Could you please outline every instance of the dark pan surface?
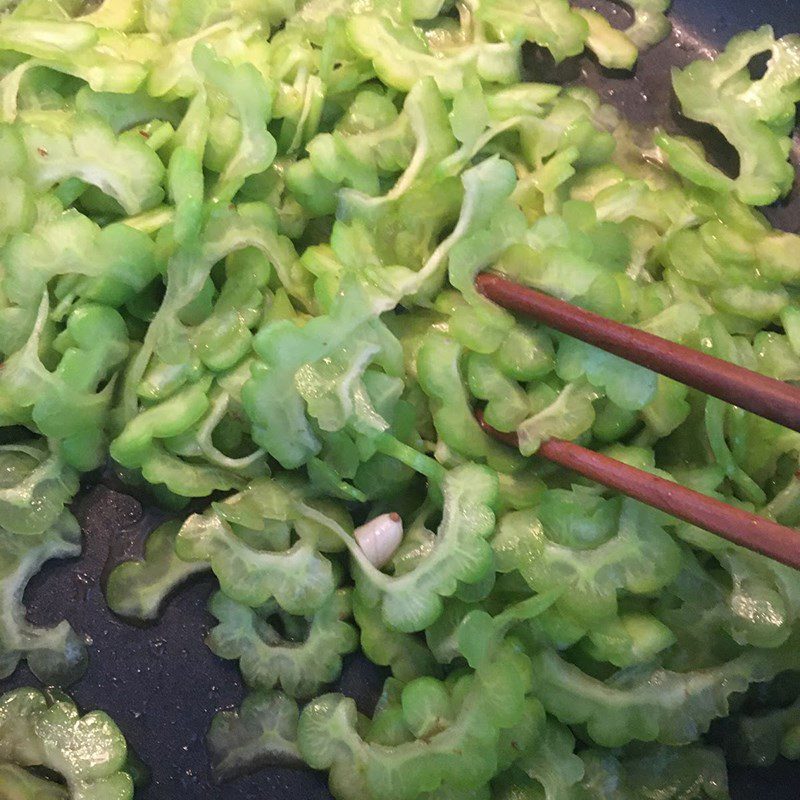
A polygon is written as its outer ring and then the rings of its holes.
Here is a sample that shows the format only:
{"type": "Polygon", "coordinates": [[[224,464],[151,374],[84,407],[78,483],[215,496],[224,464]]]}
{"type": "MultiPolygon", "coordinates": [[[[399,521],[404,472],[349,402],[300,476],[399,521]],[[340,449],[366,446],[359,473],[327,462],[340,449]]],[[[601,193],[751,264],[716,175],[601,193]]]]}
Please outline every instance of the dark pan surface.
{"type": "MultiPolygon", "coordinates": [[[[101,484],[85,489],[75,507],[86,536],[85,552],[79,561],[57,563],[34,580],[26,597],[34,622],[53,625],[65,615],[86,638],[91,654],[89,672],[71,692],[85,709],[103,708],[114,717],[136,751],[152,770],[152,782],[136,796],[146,800],[329,800],[324,776],[307,771],[271,768],[220,787],[212,784],[203,739],[214,712],[238,704],[244,695],[236,665],[214,658],[202,642],[212,621],[204,607],[214,583],[206,578],[184,589],[169,605],[158,625],[138,629],[115,618],[106,607],[102,590],[103,577],[118,562],[140,553],[143,536],[160,520],[157,512],[144,510],[138,502],[101,484]]],[[[800,30],[800,0],[674,0],[675,31],[671,39],[644,56],[633,80],[603,73],[588,60],[560,68],[563,77],[591,84],[635,122],[676,125],[670,100],[669,69],[710,51],[740,30],[768,22],[780,33],[800,30]]],[[[734,800],[796,800],[800,795],[800,766],[783,762],[770,770],[735,770],[731,777],[734,800]]],[[[383,679],[356,656],[347,665],[341,687],[367,710],[383,679]]],[[[800,230],[800,201],[770,212],[776,223],[789,230],[800,230]]],[[[32,676],[21,668],[0,690],[34,683],[32,676]]]]}

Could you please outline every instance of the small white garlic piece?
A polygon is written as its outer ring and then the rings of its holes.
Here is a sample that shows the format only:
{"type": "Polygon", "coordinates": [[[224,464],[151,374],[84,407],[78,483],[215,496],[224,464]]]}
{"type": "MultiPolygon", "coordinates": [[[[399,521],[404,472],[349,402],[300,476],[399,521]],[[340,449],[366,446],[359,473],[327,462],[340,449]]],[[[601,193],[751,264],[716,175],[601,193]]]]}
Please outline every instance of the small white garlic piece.
{"type": "Polygon", "coordinates": [[[359,546],[366,557],[375,567],[380,569],[388,563],[400,546],[403,536],[403,522],[397,513],[392,512],[376,517],[355,530],[354,535],[359,546]]]}

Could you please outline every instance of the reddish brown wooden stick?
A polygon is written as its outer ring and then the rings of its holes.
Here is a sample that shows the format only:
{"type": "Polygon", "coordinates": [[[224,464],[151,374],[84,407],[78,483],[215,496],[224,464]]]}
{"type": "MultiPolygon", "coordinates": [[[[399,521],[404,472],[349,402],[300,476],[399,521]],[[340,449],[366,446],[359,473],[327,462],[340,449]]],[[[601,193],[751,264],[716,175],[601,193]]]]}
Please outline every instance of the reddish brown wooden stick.
{"type": "MultiPolygon", "coordinates": [[[[619,492],[718,535],[736,544],[764,555],[796,569],[800,569],[800,532],[702,494],[698,492],[567,441],[553,439],[542,444],[537,454],[549,460],[619,492]]],[[[517,435],[497,431],[485,422],[482,414],[478,412],[477,417],[484,430],[495,438],[512,446],[517,447],[517,435]]]]}
{"type": "Polygon", "coordinates": [[[504,307],[533,317],[550,327],[661,374],[792,429],[800,431],[800,388],[757,373],[646,332],[613,321],[509,280],[495,273],[482,273],[476,280],[476,286],[483,295],[504,307]]]}

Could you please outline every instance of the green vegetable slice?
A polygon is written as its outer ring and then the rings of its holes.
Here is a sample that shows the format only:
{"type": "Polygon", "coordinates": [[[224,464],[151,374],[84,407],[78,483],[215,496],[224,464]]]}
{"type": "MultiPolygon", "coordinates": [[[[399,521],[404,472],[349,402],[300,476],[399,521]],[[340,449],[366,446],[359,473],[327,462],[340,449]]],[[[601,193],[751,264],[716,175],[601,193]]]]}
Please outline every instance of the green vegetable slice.
{"type": "Polygon", "coordinates": [[[62,516],[65,504],[70,501],[78,487],[76,475],[58,456],[51,453],[40,442],[31,442],[0,446],[0,512],[3,528],[10,533],[20,536],[40,536],[62,516]]]}
{"type": "Polygon", "coordinates": [[[418,378],[422,389],[431,399],[431,410],[434,424],[440,440],[457,453],[476,460],[484,460],[492,467],[511,472],[516,464],[513,456],[484,433],[475,419],[463,381],[460,362],[463,349],[457,342],[434,330],[426,336],[418,353],[417,360],[418,378]]]}
{"type": "Polygon", "coordinates": [[[520,450],[523,455],[532,455],[537,451],[543,442],[551,438],[558,438],[570,440],[575,439],[590,430],[595,420],[593,402],[597,397],[596,391],[581,382],[567,384],[558,396],[550,403],[520,423],[517,429],[520,450]]]}
{"type": "Polygon", "coordinates": [[[296,701],[279,692],[256,691],[246,697],[239,710],[223,711],[214,716],[207,738],[207,744],[215,777],[222,781],[238,777],[245,773],[275,764],[296,766],[303,763],[297,745],[297,727],[300,713],[296,701]]]}
{"type": "Polygon", "coordinates": [[[235,602],[221,592],[213,596],[209,605],[210,612],[220,621],[209,633],[207,644],[216,655],[228,659],[237,659],[246,683],[253,688],[264,690],[280,686],[291,697],[310,697],[339,676],[342,666],[342,656],[356,648],[358,639],[354,626],[344,621],[352,612],[349,591],[340,589],[323,601],[307,620],[285,614],[276,602],[269,602],[255,610],[235,602]],[[289,639],[282,636],[269,621],[273,617],[280,619],[289,639]]]}
{"type": "Polygon", "coordinates": [[[10,300],[21,306],[39,305],[45,287],[53,278],[66,275],[75,276],[80,281],[72,291],[88,300],[116,307],[121,306],[145,289],[158,273],[153,244],[146,235],[123,224],[113,224],[102,228],[72,209],[46,225],[37,225],[31,232],[12,238],[5,250],[6,270],[3,277],[3,287],[10,300]]]}
{"type": "Polygon", "coordinates": [[[494,528],[494,515],[492,508],[497,496],[497,478],[490,470],[469,464],[448,474],[443,484],[444,504],[442,520],[431,552],[410,571],[400,575],[390,576],[376,570],[358,551],[354,551],[357,565],[357,591],[371,604],[379,603],[383,617],[390,627],[406,632],[422,630],[434,622],[442,612],[442,597],[453,595],[460,582],[471,584],[480,581],[492,567],[492,551],[486,540],[494,528]]]}
{"type": "Polygon", "coordinates": [[[100,6],[89,13],[81,15],[80,22],[91,24],[99,28],[113,29],[126,32],[138,29],[142,22],[142,3],[137,0],[103,0],[100,6]]]}
{"type": "Polygon", "coordinates": [[[666,37],[669,33],[671,25],[665,14],[671,5],[670,0],[631,0],[627,5],[632,9],[634,18],[632,25],[626,29],[625,33],[637,47],[643,48],[657,43],[666,37]]]}
{"type": "Polygon", "coordinates": [[[388,746],[366,741],[357,730],[358,716],[353,701],[338,695],[325,695],[312,702],[302,711],[298,732],[300,751],[312,767],[331,769],[331,786],[335,795],[344,799],[361,798],[411,799],[444,786],[461,791],[478,789],[496,772],[500,732],[516,725],[524,714],[528,664],[526,658],[506,651],[500,660],[492,662],[473,675],[463,678],[450,688],[430,678],[421,678],[403,687],[400,713],[410,740],[388,746]],[[415,727],[425,738],[415,739],[412,732],[415,727]],[[435,709],[445,716],[435,717],[435,709]]]}
{"type": "Polygon", "coordinates": [[[611,69],[632,69],[636,63],[639,53],[637,47],[627,33],[612,26],[606,18],[592,9],[580,9],[579,12],[588,25],[588,35],[586,39],[586,46],[593,51],[602,65],[611,69]]]}
{"type": "MultiPolygon", "coordinates": [[[[297,374],[302,367],[332,357],[351,337],[368,334],[374,319],[383,309],[380,300],[372,299],[357,285],[351,284],[341,294],[328,315],[317,317],[301,327],[288,320],[280,320],[266,326],[255,339],[254,346],[263,361],[255,366],[251,380],[243,387],[242,395],[244,406],[253,423],[255,441],[287,468],[297,467],[319,452],[321,445],[306,417],[301,391],[303,376],[297,374]]],[[[375,354],[362,351],[345,357],[357,370],[359,359],[371,358],[375,354]]],[[[333,389],[347,376],[346,367],[333,382],[333,389]]],[[[354,413],[356,397],[352,396],[348,405],[350,414],[354,413]]],[[[312,374],[309,389],[317,382],[312,374]]]]}
{"type": "Polygon", "coordinates": [[[732,731],[727,735],[730,742],[726,747],[736,762],[763,767],[771,766],[780,756],[797,761],[800,757],[800,702],[796,701],[788,707],[752,715],[741,715],[735,719],[732,731]]]}
{"type": "Polygon", "coordinates": [[[127,755],[126,741],[114,723],[104,712],[93,712],[82,716],[69,699],[49,700],[41,693],[32,689],[21,689],[0,697],[0,761],[15,763],[28,767],[42,766],[61,775],[65,781],[70,797],[79,800],[110,797],[126,800],[133,797],[133,782],[129,774],[124,771],[127,755]]]}
{"type": "Polygon", "coordinates": [[[63,510],[48,530],[37,536],[19,536],[0,529],[0,594],[2,598],[0,625],[0,675],[7,677],[13,673],[21,659],[25,659],[32,672],[44,683],[56,685],[68,685],[81,677],[87,665],[87,655],[84,643],[66,621],[51,629],[37,628],[27,621],[23,597],[28,582],[49,559],[73,557],[81,553],[80,527],[70,513],[63,510]]]}
{"type": "Polygon", "coordinates": [[[37,777],[26,770],[13,764],[1,764],[0,769],[0,791],[10,800],[69,800],[68,792],[64,787],[52,781],[37,777]]]}
{"type": "Polygon", "coordinates": [[[568,727],[548,717],[538,747],[534,748],[519,761],[518,766],[527,776],[543,788],[545,800],[559,800],[563,797],[569,797],[576,791],[578,783],[584,776],[585,768],[580,758],[574,754],[575,746],[575,739],[568,727]]]}
{"type": "Polygon", "coordinates": [[[410,681],[424,675],[436,675],[438,671],[436,662],[425,644],[413,636],[395,630],[387,625],[384,621],[379,607],[371,606],[357,593],[353,598],[353,613],[360,632],[360,645],[365,655],[375,664],[389,667],[394,677],[401,681],[410,681]]]}
{"type": "Polygon", "coordinates": [[[591,677],[565,661],[555,651],[544,651],[533,657],[534,669],[538,679],[534,691],[548,711],[569,724],[586,724],[590,737],[601,746],[617,747],[635,740],[660,742],[671,745],[684,745],[697,741],[715,718],[728,715],[731,695],[745,690],[751,684],[770,680],[782,671],[793,666],[796,656],[790,643],[778,651],[747,651],[727,663],[705,670],[683,673],[643,666],[620,672],[609,681],[603,682],[591,677]]]}
{"type": "Polygon", "coordinates": [[[492,543],[500,571],[507,572],[517,569],[534,591],[545,592],[561,589],[566,591],[555,603],[564,614],[591,625],[617,614],[619,592],[647,595],[667,586],[676,576],[680,567],[680,550],[670,535],[663,530],[660,513],[631,500],[623,500],[618,518],[613,521],[604,519],[578,494],[574,500],[584,506],[570,509],[572,514],[591,514],[576,522],[587,529],[584,542],[559,542],[550,526],[545,527],[534,509],[512,512],[502,518],[492,543]],[[615,527],[616,533],[606,540],[608,521],[615,527]]]}
{"type": "Polygon", "coordinates": [[[608,399],[622,409],[634,411],[643,408],[653,400],[657,391],[658,376],[652,372],[578,340],[570,338],[563,338],[558,348],[556,372],[561,379],[568,383],[573,383],[584,377],[594,387],[604,392],[608,399]]]}
{"type": "Polygon", "coordinates": [[[183,561],[210,564],[225,594],[233,600],[254,608],[262,605],[273,597],[287,613],[302,615],[313,613],[334,590],[334,577],[331,562],[316,550],[317,539],[300,537],[293,545],[288,542],[290,525],[299,532],[316,521],[312,515],[318,515],[328,524],[339,524],[336,519],[331,520],[321,512],[306,507],[284,486],[266,479],[252,485],[248,490],[221,503],[215,503],[204,515],[194,514],[183,525],[176,541],[176,552],[183,561]],[[266,538],[274,528],[285,528],[287,538],[274,549],[263,549],[270,544],[266,538]]]}
{"type": "Polygon", "coordinates": [[[455,36],[451,46],[437,51],[419,29],[404,28],[392,22],[388,17],[369,14],[360,14],[349,18],[347,25],[347,32],[350,43],[361,56],[371,61],[378,77],[389,86],[406,91],[411,90],[416,82],[425,77],[432,77],[444,96],[452,96],[463,87],[466,73],[474,69],[481,78],[489,82],[507,84],[519,81],[518,45],[475,41],[462,42],[455,36]]]}
{"type": "MultiPolygon", "coordinates": [[[[756,31],[743,33],[731,40],[725,50],[713,61],[698,61],[673,75],[673,84],[684,114],[690,118],[715,126],[737,150],[741,160],[740,174],[736,181],[736,193],[744,202],[755,205],[766,205],[785,195],[792,186],[794,171],[787,159],[791,143],[789,136],[793,128],[800,76],[797,61],[800,39],[791,36],[776,40],[771,27],[765,26],[756,31]],[[748,68],[750,59],[767,51],[771,56],[765,76],[752,81],[748,68]]],[[[691,179],[697,170],[681,158],[673,162],[674,168],[691,179]]]]}
{"type": "Polygon", "coordinates": [[[22,132],[31,167],[34,186],[40,191],[49,189],[55,185],[71,178],[77,178],[93,186],[116,201],[127,214],[134,215],[157,206],[163,197],[162,183],[165,171],[161,161],[136,132],[117,137],[107,124],[95,117],[79,115],[63,122],[59,119],[51,120],[47,118],[25,125],[22,132]]]}
{"type": "Polygon", "coordinates": [[[222,203],[229,202],[240,189],[247,177],[263,172],[270,166],[277,152],[275,140],[264,127],[270,115],[270,91],[260,72],[250,64],[236,66],[217,57],[210,46],[199,43],[193,54],[193,63],[206,82],[210,94],[209,103],[213,111],[210,121],[211,130],[222,125],[214,120],[217,115],[228,121],[233,118],[238,120],[238,131],[225,137],[217,136],[212,139],[216,158],[227,157],[214,192],[214,200],[222,203]]]}
{"type": "Polygon", "coordinates": [[[53,348],[60,359],[52,373],[46,369],[38,354],[46,325],[48,306],[45,296],[40,305],[33,331],[24,346],[10,356],[0,382],[0,390],[5,396],[5,425],[25,424],[48,436],[64,462],[84,472],[96,468],[103,461],[111,399],[108,386],[98,392],[100,386],[128,355],[129,345],[124,321],[117,311],[104,305],[88,303],[72,312],[63,331],[53,343],[53,348]]]}
{"type": "Polygon", "coordinates": [[[476,4],[477,16],[504,39],[512,42],[522,38],[548,48],[557,62],[582,52],[589,34],[589,28],[583,17],[570,6],[568,0],[526,0],[522,3],[513,3],[508,0],[481,0],[476,4]]]}
{"type": "Polygon", "coordinates": [[[657,746],[648,746],[615,756],[599,751],[586,751],[580,755],[586,767],[584,777],[575,794],[577,800],[598,799],[608,797],[618,800],[663,796],[676,797],[694,797],[700,800],[728,800],[728,776],[722,752],[709,747],[693,746],[680,749],[657,746]],[[613,785],[612,794],[608,795],[601,787],[613,785]]]}
{"type": "Polygon", "coordinates": [[[175,543],[181,524],[177,521],[170,521],[160,526],[148,536],[143,560],[126,561],[115,568],[108,577],[106,588],[106,596],[110,609],[123,617],[140,620],[153,620],[157,619],[168,596],[191,576],[207,570],[208,566],[201,562],[190,563],[179,559],[175,552],[175,543]]]}

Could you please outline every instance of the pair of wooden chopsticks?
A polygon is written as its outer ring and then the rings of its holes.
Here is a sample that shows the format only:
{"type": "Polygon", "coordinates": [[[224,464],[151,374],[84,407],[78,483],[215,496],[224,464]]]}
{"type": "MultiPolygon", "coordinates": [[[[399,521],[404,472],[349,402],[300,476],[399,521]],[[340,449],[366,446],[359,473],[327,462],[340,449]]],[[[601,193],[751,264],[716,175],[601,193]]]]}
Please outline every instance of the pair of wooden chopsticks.
{"type": "MultiPolygon", "coordinates": [[[[487,298],[506,308],[535,318],[549,327],[795,430],[800,430],[800,389],[793,386],[603,317],[509,280],[495,273],[482,273],[476,280],[476,288],[487,298]]],[[[800,569],[800,532],[567,441],[553,439],[540,446],[539,455],[588,478],[789,566],[800,569]]],[[[481,425],[492,436],[513,446],[517,445],[517,435],[500,433],[486,423],[481,413],[477,415],[481,425]]]]}

